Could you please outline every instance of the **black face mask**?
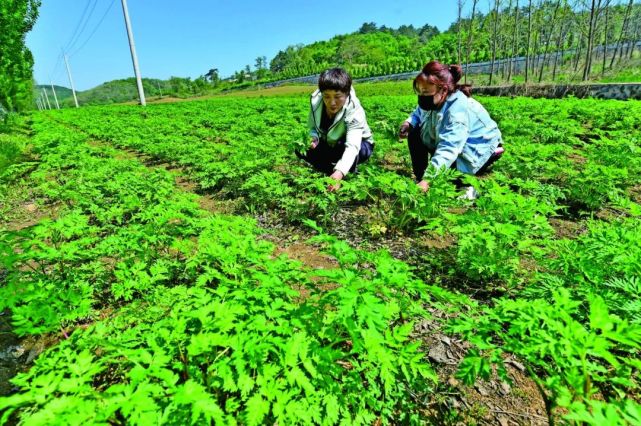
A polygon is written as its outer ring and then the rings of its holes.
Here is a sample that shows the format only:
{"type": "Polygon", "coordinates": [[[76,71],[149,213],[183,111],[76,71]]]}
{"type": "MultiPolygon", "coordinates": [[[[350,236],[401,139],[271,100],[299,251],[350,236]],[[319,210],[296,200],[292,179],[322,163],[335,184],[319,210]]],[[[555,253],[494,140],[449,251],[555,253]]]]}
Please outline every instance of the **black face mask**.
{"type": "Polygon", "coordinates": [[[438,107],[434,102],[434,96],[423,96],[419,95],[418,98],[418,104],[421,109],[428,111],[433,111],[438,109],[438,107]]]}

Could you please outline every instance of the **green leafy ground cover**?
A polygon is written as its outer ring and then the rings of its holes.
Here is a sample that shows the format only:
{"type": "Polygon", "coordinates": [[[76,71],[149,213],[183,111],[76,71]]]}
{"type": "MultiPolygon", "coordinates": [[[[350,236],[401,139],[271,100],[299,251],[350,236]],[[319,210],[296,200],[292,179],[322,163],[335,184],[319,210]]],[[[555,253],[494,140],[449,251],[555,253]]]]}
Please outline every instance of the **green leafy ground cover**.
{"type": "Polygon", "coordinates": [[[507,152],[489,177],[468,179],[483,194],[475,203],[459,200],[449,175],[434,182],[428,195],[418,192],[411,178],[407,148],[395,140],[396,128],[414,106],[414,96],[386,95],[400,90],[397,83],[363,86],[359,92],[378,141],[373,158],[335,194],[325,193],[325,182],[292,155],[292,148],[302,143],[307,97],[226,97],[196,102],[136,107],[100,107],[35,114],[31,142],[39,161],[34,171],[13,165],[2,174],[7,187],[28,181],[47,202],[65,206],[56,218],[18,232],[1,232],[5,277],[0,290],[0,309],[11,309],[15,330],[22,334],[62,333],[70,337],[40,356],[33,367],[15,380],[22,390],[0,401],[5,421],[13,414],[27,424],[49,424],[71,417],[85,423],[188,423],[371,424],[375,421],[420,423],[424,410],[416,397],[436,390],[435,375],[424,356],[427,349],[412,337],[412,328],[432,309],[458,312],[446,327],[475,345],[459,368],[459,376],[466,384],[489,375],[496,364],[500,374],[505,353],[519,357],[540,389],[552,421],[595,424],[633,424],[641,421],[639,394],[641,235],[639,198],[641,102],[482,98],[503,131],[507,152]],[[316,227],[310,219],[330,231],[389,244],[400,238],[418,250],[418,256],[399,261],[384,251],[361,250],[321,231],[316,239],[340,266],[315,272],[288,258],[273,256],[274,247],[258,237],[264,232],[246,217],[270,215],[272,222],[316,227]],[[211,215],[199,209],[193,197],[177,190],[169,173],[120,158],[112,149],[87,145],[91,139],[140,152],[157,162],[177,165],[204,191],[221,200],[234,200],[240,216],[211,215]],[[341,229],[338,212],[348,212],[356,229],[341,229]],[[427,237],[450,241],[440,249],[422,243],[427,237]]]}

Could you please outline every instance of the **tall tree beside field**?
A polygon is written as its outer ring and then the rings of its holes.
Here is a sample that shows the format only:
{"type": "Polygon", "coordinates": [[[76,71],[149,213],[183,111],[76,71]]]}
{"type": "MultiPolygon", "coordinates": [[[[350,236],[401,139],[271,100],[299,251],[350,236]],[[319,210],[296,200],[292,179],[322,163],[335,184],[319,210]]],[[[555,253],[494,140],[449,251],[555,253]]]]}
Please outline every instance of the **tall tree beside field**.
{"type": "Polygon", "coordinates": [[[623,21],[620,33],[616,43],[615,49],[610,61],[609,68],[612,68],[618,53],[621,47],[629,25],[629,20],[634,0],[629,0],[626,8],[624,14],[623,21]]]}
{"type": "Polygon", "coordinates": [[[574,23],[572,11],[566,0],[563,0],[563,5],[557,15],[557,19],[559,22],[559,30],[557,34],[556,51],[554,57],[554,61],[552,73],[552,81],[556,80],[558,66],[560,61],[561,65],[563,64],[566,46],[569,46],[567,39],[568,34],[572,31],[573,21],[574,23]]]}
{"type": "Polygon", "coordinates": [[[631,60],[633,53],[637,43],[641,37],[641,7],[637,7],[635,11],[633,20],[634,24],[634,28],[631,32],[631,36],[628,43],[629,51],[628,55],[631,60]]]}
{"type": "Polygon", "coordinates": [[[462,12],[465,2],[464,0],[457,0],[457,57],[457,64],[461,64],[462,41],[461,22],[462,16],[462,12]]]}
{"type": "Polygon", "coordinates": [[[472,44],[473,38],[475,17],[476,7],[478,3],[478,0],[472,0],[472,8],[470,20],[469,25],[466,52],[465,70],[464,77],[464,83],[467,83],[467,77],[471,51],[472,51],[472,44]]]}
{"type": "Polygon", "coordinates": [[[532,4],[532,0],[528,0],[528,25],[527,44],[525,56],[525,82],[528,82],[530,62],[530,57],[531,45],[533,22],[532,17],[533,11],[532,4]]]}
{"type": "Polygon", "coordinates": [[[1,0],[0,5],[0,106],[6,111],[23,111],[31,106],[33,93],[33,56],[25,44],[25,36],[33,27],[38,16],[38,10],[41,0],[1,0]]]}
{"type": "Polygon", "coordinates": [[[605,11],[605,22],[604,35],[602,55],[602,63],[601,74],[602,78],[605,73],[606,66],[607,48],[610,40],[609,36],[610,28],[610,12],[611,8],[607,4],[605,11]]]}
{"type": "Polygon", "coordinates": [[[500,0],[494,0],[494,9],[492,13],[493,24],[492,39],[492,47],[491,62],[489,80],[489,84],[491,86],[494,72],[494,67],[497,54],[497,44],[499,36],[499,30],[498,32],[499,24],[499,14],[500,0]]]}
{"type": "MultiPolygon", "coordinates": [[[[513,58],[517,56],[518,52],[519,28],[519,0],[516,0],[516,4],[514,10],[514,22],[512,35],[513,39],[512,51],[508,63],[508,67],[507,80],[510,81],[512,77],[513,69],[513,58]]],[[[511,0],[510,2],[510,8],[511,6],[511,0]]]]}
{"type": "Polygon", "coordinates": [[[593,53],[594,38],[601,7],[602,0],[590,0],[589,15],[589,24],[586,45],[585,59],[582,80],[584,81],[588,80],[592,65],[593,53]]]}
{"type": "Polygon", "coordinates": [[[558,0],[554,5],[551,15],[548,14],[549,20],[544,21],[544,25],[546,26],[547,34],[547,38],[545,42],[544,50],[543,55],[543,59],[540,64],[539,71],[539,76],[538,81],[541,82],[543,77],[543,73],[547,58],[549,52],[552,39],[558,20],[558,15],[561,5],[561,0],[558,0]]]}

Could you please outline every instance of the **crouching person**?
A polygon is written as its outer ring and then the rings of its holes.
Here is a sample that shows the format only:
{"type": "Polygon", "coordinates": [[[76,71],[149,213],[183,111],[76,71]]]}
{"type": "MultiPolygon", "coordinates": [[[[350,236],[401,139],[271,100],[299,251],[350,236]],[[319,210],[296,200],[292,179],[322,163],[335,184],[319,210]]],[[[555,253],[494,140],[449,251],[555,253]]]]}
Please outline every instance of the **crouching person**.
{"type": "MultiPolygon", "coordinates": [[[[463,72],[459,65],[444,65],[437,61],[432,61],[425,65],[414,81],[413,86],[418,98],[418,107],[401,126],[399,132],[399,139],[407,138],[413,171],[419,187],[426,192],[429,188],[429,178],[434,178],[442,169],[455,168],[466,174],[479,175],[488,171],[504,152],[501,133],[496,123],[482,105],[471,97],[471,86],[458,84],[463,72]]],[[[469,187],[464,197],[470,199],[476,198],[476,192],[473,187],[469,187]]]]}
{"type": "Polygon", "coordinates": [[[371,131],[368,125],[365,113],[358,99],[352,86],[352,79],[346,71],[340,68],[333,68],[325,71],[319,76],[318,89],[312,93],[310,103],[310,110],[308,118],[308,126],[310,130],[310,144],[306,153],[296,152],[296,155],[336,181],[337,182],[328,186],[328,191],[336,191],[340,186],[340,182],[348,173],[356,171],[358,165],[368,160],[372,153],[374,144],[371,131]]]}

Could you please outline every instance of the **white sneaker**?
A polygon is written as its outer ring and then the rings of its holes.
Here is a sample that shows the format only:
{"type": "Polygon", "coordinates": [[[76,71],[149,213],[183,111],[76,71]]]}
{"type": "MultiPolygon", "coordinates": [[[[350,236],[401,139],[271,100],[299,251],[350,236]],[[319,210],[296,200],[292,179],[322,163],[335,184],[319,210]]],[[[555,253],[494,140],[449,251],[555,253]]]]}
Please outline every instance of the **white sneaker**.
{"type": "Polygon", "coordinates": [[[458,197],[458,199],[463,200],[474,200],[478,198],[479,194],[475,189],[473,186],[468,186],[466,189],[465,194],[462,195],[458,197]]]}

